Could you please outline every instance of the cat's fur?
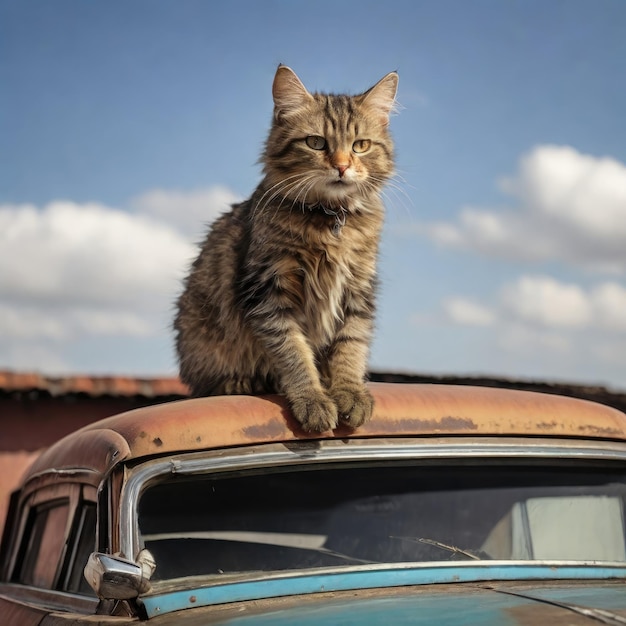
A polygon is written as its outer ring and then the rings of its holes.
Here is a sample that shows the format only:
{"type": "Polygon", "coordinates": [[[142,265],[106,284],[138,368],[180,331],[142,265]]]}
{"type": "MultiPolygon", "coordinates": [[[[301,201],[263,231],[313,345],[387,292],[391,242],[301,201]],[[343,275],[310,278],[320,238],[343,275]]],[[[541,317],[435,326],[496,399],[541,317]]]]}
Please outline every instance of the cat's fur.
{"type": "Polygon", "coordinates": [[[294,414],[306,431],[323,431],[335,428],[340,420],[355,428],[371,418],[373,400],[364,383],[374,318],[377,253],[384,211],[380,196],[382,186],[393,175],[393,146],[387,127],[397,88],[397,73],[391,72],[365,93],[357,96],[309,93],[291,69],[280,65],[273,80],[274,118],[262,158],[264,177],[250,199],[236,205],[214,222],[187,279],[185,289],[179,299],[175,324],[181,378],[196,395],[284,393],[294,414]]]}

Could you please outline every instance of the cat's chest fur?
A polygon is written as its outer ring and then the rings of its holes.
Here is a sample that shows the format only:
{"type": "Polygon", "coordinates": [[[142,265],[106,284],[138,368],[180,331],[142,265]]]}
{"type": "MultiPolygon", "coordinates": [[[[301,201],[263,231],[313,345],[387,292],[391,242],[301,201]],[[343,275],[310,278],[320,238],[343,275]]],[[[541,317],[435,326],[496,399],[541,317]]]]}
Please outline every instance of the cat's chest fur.
{"type": "Polygon", "coordinates": [[[321,252],[312,253],[302,258],[302,266],[298,269],[301,273],[302,295],[303,306],[300,315],[300,322],[311,344],[317,347],[326,345],[336,333],[337,325],[342,323],[344,318],[344,302],[355,274],[351,256],[340,245],[321,252]]]}
{"type": "Polygon", "coordinates": [[[337,228],[335,218],[317,210],[313,213],[292,214],[289,226],[270,230],[275,237],[274,248],[278,253],[272,268],[274,283],[282,306],[289,308],[312,348],[322,349],[329,344],[344,320],[346,312],[356,299],[368,297],[372,294],[376,271],[376,261],[382,212],[375,208],[367,212],[359,211],[346,215],[341,227],[337,228]]]}

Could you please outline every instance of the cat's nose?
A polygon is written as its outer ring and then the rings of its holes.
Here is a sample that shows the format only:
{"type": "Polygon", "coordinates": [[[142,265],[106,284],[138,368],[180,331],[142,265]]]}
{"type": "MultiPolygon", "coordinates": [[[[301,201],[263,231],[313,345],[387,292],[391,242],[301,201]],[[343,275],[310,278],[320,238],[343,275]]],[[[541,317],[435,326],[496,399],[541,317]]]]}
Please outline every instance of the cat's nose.
{"type": "Polygon", "coordinates": [[[349,167],[349,156],[345,151],[339,150],[332,155],[331,159],[331,163],[334,168],[338,171],[340,179],[344,176],[344,174],[349,167]]]}

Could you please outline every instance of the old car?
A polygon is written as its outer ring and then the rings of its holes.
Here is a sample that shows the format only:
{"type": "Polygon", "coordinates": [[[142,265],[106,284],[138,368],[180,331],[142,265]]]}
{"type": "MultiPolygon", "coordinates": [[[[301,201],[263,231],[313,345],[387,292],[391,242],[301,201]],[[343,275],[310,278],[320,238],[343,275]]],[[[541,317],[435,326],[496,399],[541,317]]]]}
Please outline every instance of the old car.
{"type": "Polygon", "coordinates": [[[12,625],[177,624],[482,624],[626,624],[626,415],[617,410],[587,401],[539,393],[461,386],[371,383],[375,404],[373,420],[359,429],[315,434],[301,432],[282,398],[237,396],[189,399],[131,411],[93,424],[66,437],[43,453],[35,462],[12,497],[1,548],[0,623],[12,625]]]}

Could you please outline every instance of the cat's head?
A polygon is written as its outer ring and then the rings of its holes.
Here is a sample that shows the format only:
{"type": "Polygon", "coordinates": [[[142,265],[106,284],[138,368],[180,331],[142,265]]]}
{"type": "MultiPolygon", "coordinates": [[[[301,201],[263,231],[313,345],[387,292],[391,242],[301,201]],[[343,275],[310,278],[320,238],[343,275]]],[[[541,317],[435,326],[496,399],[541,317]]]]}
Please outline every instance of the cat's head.
{"type": "Polygon", "coordinates": [[[392,71],[364,93],[354,96],[310,93],[290,67],[280,65],[273,82],[274,118],[262,160],[267,182],[275,193],[299,203],[340,205],[348,208],[354,200],[378,193],[384,184],[393,174],[393,146],[388,128],[390,114],[393,108],[398,81],[398,74],[392,71]]]}

